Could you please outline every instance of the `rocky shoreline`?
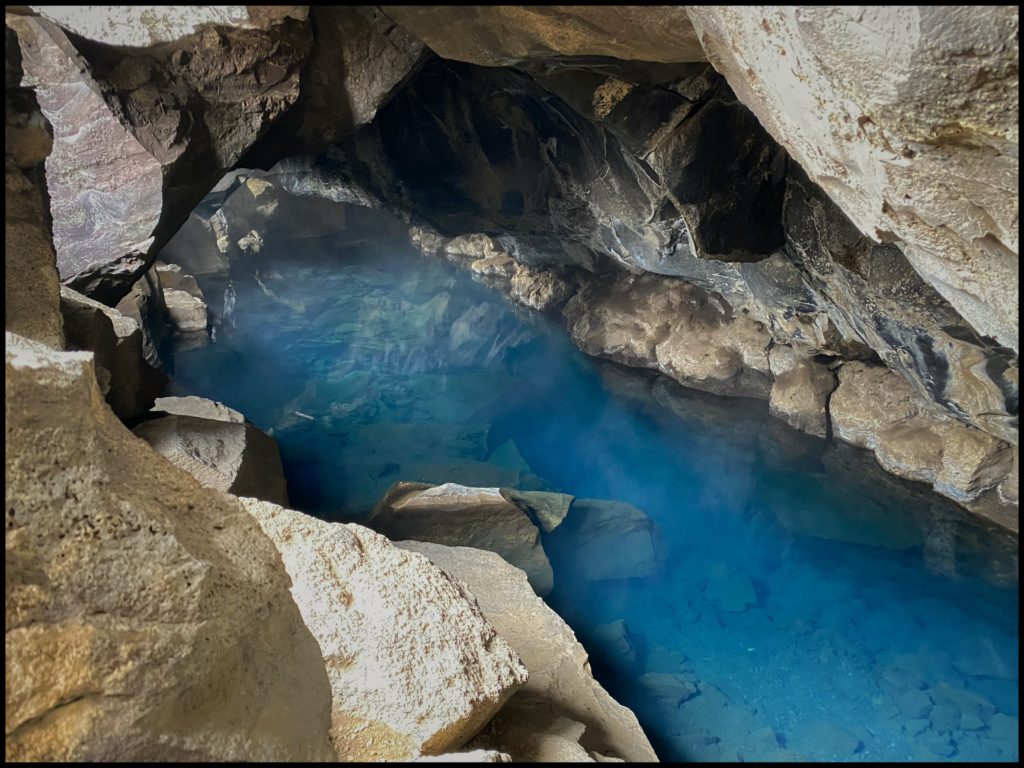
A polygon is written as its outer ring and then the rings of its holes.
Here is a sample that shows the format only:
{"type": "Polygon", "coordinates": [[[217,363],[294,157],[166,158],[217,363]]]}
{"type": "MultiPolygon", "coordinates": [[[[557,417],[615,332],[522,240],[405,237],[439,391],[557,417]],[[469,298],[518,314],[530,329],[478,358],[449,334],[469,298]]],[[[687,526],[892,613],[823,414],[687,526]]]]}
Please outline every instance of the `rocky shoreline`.
{"type": "MultiPolygon", "coordinates": [[[[539,492],[528,484],[483,488],[396,482],[379,500],[369,525],[330,523],[290,509],[277,443],[235,410],[200,397],[164,397],[163,353],[212,343],[231,314],[230,264],[260,254],[268,221],[293,218],[305,237],[344,230],[329,200],[396,212],[414,245],[458,263],[529,309],[561,314],[580,349],[715,395],[767,399],[772,414],[797,430],[872,451],[879,465],[1017,533],[1018,477],[1016,11],[1006,9],[879,9],[856,21],[842,9],[603,8],[477,9],[461,23],[399,7],[195,6],[149,10],[9,6],[6,16],[5,213],[6,759],[18,761],[139,760],[601,762],[657,760],[639,721],[592,677],[586,649],[541,598],[553,585],[543,534],[587,520],[576,564],[588,580],[649,578],[664,566],[645,512],[622,502],[539,492]],[[225,290],[205,294],[195,276],[224,280],[225,290]]],[[[907,685],[899,700],[907,712],[1008,735],[1014,719],[954,688],[936,697],[907,685]]],[[[729,614],[757,603],[750,579],[726,564],[712,568],[703,597],[729,614]]],[[[653,701],[677,707],[697,692],[687,675],[652,670],[640,679],[653,701]]],[[[629,646],[625,623],[608,625],[595,642],[629,646]]],[[[279,302],[272,279],[255,274],[265,295],[279,302]]],[[[824,735],[857,750],[857,735],[824,735]]]]}

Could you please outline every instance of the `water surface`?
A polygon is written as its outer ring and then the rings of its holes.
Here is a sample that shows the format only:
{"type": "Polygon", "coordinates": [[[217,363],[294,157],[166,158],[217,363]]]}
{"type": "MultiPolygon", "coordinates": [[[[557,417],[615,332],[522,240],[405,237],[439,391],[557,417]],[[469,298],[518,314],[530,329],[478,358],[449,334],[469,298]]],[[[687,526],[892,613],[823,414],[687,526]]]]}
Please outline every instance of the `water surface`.
{"type": "Polygon", "coordinates": [[[200,279],[218,318],[214,344],[175,355],[173,389],[218,400],[238,409],[279,441],[293,507],[330,519],[360,521],[389,486],[398,479],[554,490],[633,505],[606,507],[600,531],[574,513],[543,542],[554,567],[555,587],[548,599],[590,650],[595,673],[612,694],[635,711],[663,760],[1017,760],[1018,627],[1016,541],[967,518],[959,509],[922,487],[883,473],[866,452],[805,437],[769,417],[764,402],[713,397],[584,356],[569,341],[560,320],[524,310],[444,261],[416,254],[395,225],[382,219],[368,240],[363,232],[304,239],[268,232],[263,253],[233,266],[230,278],[200,279]],[[225,311],[224,289],[235,296],[225,311]]]}

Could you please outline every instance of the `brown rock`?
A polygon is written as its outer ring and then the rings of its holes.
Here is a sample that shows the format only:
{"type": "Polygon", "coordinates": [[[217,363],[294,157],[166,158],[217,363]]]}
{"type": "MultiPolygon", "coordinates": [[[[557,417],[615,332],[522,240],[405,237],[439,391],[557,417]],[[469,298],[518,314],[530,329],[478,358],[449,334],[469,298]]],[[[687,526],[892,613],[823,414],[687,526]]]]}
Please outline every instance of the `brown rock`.
{"type": "Polygon", "coordinates": [[[570,56],[603,56],[629,60],[668,62],[703,61],[704,56],[684,7],[582,6],[474,6],[460,7],[386,6],[386,13],[443,57],[486,66],[512,65],[526,59],[553,59],[570,56]]]}
{"type": "Polygon", "coordinates": [[[143,335],[136,321],[111,308],[87,298],[62,285],[60,306],[64,322],[67,349],[94,352],[94,367],[99,378],[100,388],[114,413],[122,420],[138,416],[151,408],[155,399],[164,389],[168,381],[166,376],[147,362],[143,348],[143,335]]]}
{"type": "Polygon", "coordinates": [[[776,376],[772,386],[769,402],[770,413],[786,421],[790,426],[816,436],[823,437],[827,436],[828,422],[827,402],[829,396],[835,387],[835,376],[825,365],[811,361],[803,361],[790,370],[776,376]]]}
{"type": "Polygon", "coordinates": [[[288,593],[289,581],[274,546],[236,502],[206,489],[133,438],[101,400],[89,352],[58,352],[8,332],[6,339],[6,654],[6,759],[35,761],[328,760],[334,756],[328,740],[330,691],[319,650],[288,593]]]}

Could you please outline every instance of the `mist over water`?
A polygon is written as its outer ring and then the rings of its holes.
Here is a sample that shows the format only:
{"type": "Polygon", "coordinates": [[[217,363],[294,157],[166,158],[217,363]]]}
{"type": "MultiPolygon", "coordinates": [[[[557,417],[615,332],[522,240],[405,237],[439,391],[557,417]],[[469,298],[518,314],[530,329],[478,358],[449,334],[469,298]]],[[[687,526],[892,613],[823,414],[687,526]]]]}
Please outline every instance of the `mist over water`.
{"type": "Polygon", "coordinates": [[[547,601],[567,620],[591,654],[594,673],[617,699],[634,710],[663,760],[1017,760],[1018,622],[1017,541],[976,521],[925,488],[885,474],[866,452],[800,435],[767,415],[767,403],[687,392],[666,379],[587,358],[569,341],[560,319],[524,310],[444,261],[415,253],[398,228],[382,223],[367,237],[276,238],[269,232],[262,253],[234,266],[228,278],[199,278],[216,318],[215,343],[173,356],[173,391],[213,398],[239,410],[279,442],[293,507],[332,520],[360,521],[397,479],[548,490],[625,503],[595,516],[574,510],[544,541],[556,584],[547,601]]]}

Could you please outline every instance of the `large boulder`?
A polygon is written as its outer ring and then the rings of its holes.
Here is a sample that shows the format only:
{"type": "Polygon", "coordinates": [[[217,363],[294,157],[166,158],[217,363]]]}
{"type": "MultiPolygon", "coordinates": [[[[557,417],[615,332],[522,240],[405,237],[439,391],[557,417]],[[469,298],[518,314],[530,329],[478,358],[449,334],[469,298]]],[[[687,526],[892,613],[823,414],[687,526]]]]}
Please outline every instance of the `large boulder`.
{"type": "Polygon", "coordinates": [[[772,337],[761,324],[740,313],[736,313],[720,298],[682,280],[647,274],[637,276],[623,274],[612,279],[596,278],[588,281],[569,301],[564,310],[572,337],[584,352],[633,366],[658,369],[684,385],[718,394],[767,397],[771,387],[768,352],[772,337]]]}
{"type": "Polygon", "coordinates": [[[133,433],[150,444],[155,451],[195,477],[202,485],[241,496],[250,496],[280,504],[287,504],[286,482],[276,441],[246,420],[242,414],[220,403],[194,396],[158,398],[153,407],[154,414],[161,414],[134,427],[133,433]]]}
{"type": "Polygon", "coordinates": [[[839,368],[839,383],[828,404],[833,431],[838,438],[857,446],[871,449],[882,466],[897,475],[931,484],[937,492],[1004,525],[1016,526],[1016,507],[998,500],[996,489],[1012,471],[1014,447],[984,432],[951,419],[934,405],[919,395],[904,378],[883,366],[850,361],[839,368]]]}
{"type": "Polygon", "coordinates": [[[102,43],[77,36],[72,40],[59,25],[38,16],[8,15],[8,23],[17,32],[23,57],[24,83],[34,87],[43,113],[53,126],[54,147],[46,162],[58,271],[81,291],[108,304],[115,305],[209,189],[299,96],[299,73],[312,42],[307,22],[289,16],[297,7],[277,7],[272,10],[238,16],[183,12],[185,20],[119,13],[117,24],[110,24],[110,15],[90,10],[88,14],[47,9],[47,13],[101,38],[102,43]],[[144,35],[176,39],[147,47],[109,44],[113,40],[134,39],[130,30],[145,27],[144,35]],[[180,36],[197,23],[204,23],[199,30],[180,36]]]}
{"type": "Polygon", "coordinates": [[[520,656],[529,670],[529,681],[509,701],[473,744],[507,752],[518,762],[584,761],[593,753],[600,758],[616,758],[632,762],[657,761],[656,756],[632,712],[617,703],[591,675],[587,653],[565,622],[534,594],[523,571],[508,564],[498,555],[476,549],[402,540],[396,546],[426,555],[432,562],[468,587],[487,619],[520,656]]]}
{"type": "Polygon", "coordinates": [[[498,488],[473,488],[451,483],[434,486],[418,483],[399,482],[391,487],[375,508],[367,524],[393,539],[415,539],[453,546],[467,546],[495,552],[528,574],[532,586],[539,595],[546,595],[553,586],[552,569],[541,542],[539,529],[521,508],[504,497],[498,488]]]}
{"type": "Polygon", "coordinates": [[[58,352],[9,332],[6,336],[5,504],[7,509],[5,598],[5,759],[34,761],[329,760],[335,756],[328,740],[330,689],[320,652],[289,593],[289,580],[275,547],[236,500],[203,488],[191,477],[154,454],[116,419],[99,394],[90,352],[58,352]]]}
{"type": "Polygon", "coordinates": [[[463,7],[385,6],[387,14],[443,57],[485,66],[514,65],[530,59],[564,59],[568,57],[600,57],[659,62],[704,61],[704,56],[684,7],[580,6],[475,6],[463,7]]]}
{"type": "Polygon", "coordinates": [[[601,499],[574,499],[567,517],[554,533],[562,542],[562,549],[572,563],[571,572],[575,578],[591,580],[609,580],[652,577],[660,570],[661,558],[659,538],[655,524],[643,511],[628,503],[601,499]]]}
{"type": "Polygon", "coordinates": [[[421,754],[435,755],[458,748],[477,733],[529,676],[517,653],[488,621],[464,587],[422,556],[400,550],[380,535],[358,525],[330,523],[256,499],[241,501],[277,546],[292,581],[292,591],[304,619],[320,645],[332,687],[332,741],[342,761],[408,760],[421,754]]]}
{"type": "Polygon", "coordinates": [[[92,351],[95,355],[94,366],[100,381],[100,388],[113,411],[121,419],[132,418],[148,411],[166,386],[168,379],[164,373],[150,365],[144,354],[142,331],[136,321],[107,306],[94,301],[65,286],[60,287],[60,304],[64,325],[67,350],[92,351]]]}
{"type": "Polygon", "coordinates": [[[879,242],[898,242],[912,265],[979,333],[1018,350],[1017,256],[1018,96],[1018,12],[1014,6],[962,7],[880,6],[867,9],[843,6],[691,6],[688,11],[709,60],[770,133],[845,212],[861,232],[879,242]]]}
{"type": "Polygon", "coordinates": [[[810,360],[802,360],[791,368],[776,375],[771,389],[769,401],[770,413],[786,421],[790,426],[818,437],[827,437],[829,427],[828,410],[828,399],[836,385],[835,375],[823,364],[810,360]]]}
{"type": "Polygon", "coordinates": [[[44,161],[51,149],[51,131],[30,89],[19,88],[21,73],[17,42],[11,30],[7,28],[5,46],[5,288],[4,302],[6,329],[58,349],[63,347],[62,319],[59,309],[59,279],[55,268],[44,161]]]}

